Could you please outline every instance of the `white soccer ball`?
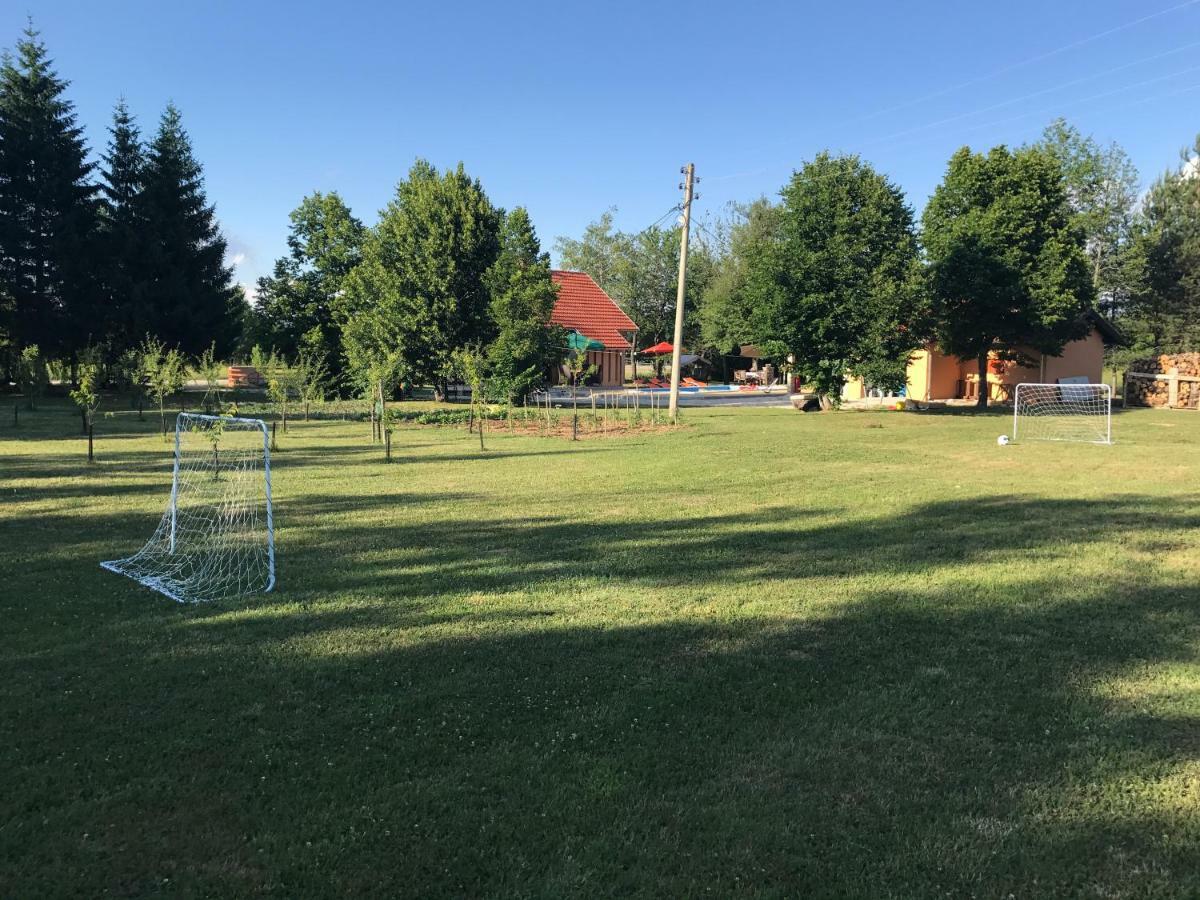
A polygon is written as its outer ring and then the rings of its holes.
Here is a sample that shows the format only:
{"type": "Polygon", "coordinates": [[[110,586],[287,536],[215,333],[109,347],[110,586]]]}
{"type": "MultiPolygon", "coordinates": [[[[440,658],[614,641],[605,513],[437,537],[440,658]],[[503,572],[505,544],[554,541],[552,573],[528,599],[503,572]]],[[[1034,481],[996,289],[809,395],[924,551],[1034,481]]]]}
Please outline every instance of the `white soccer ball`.
{"type": "Polygon", "coordinates": [[[1004,446],[1009,444],[1009,439],[1007,435],[1000,435],[997,439],[997,445],[1004,446]]]}

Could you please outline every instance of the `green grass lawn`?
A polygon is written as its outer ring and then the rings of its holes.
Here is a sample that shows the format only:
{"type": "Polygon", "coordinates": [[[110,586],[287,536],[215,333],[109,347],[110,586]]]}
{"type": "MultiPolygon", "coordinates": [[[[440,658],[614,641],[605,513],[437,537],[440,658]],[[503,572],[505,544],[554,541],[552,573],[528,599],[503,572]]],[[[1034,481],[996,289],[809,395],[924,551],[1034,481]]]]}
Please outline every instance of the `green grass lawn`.
{"type": "Polygon", "coordinates": [[[1114,416],[1115,445],[995,445],[1003,416],[687,409],[682,431],[582,441],[494,434],[484,455],[462,428],[398,428],[389,466],[362,421],[295,424],[273,459],[280,583],[276,594],[185,608],[97,566],[134,550],[152,533],[169,495],[169,450],[128,412],[98,422],[97,464],[87,466],[76,414],[54,405],[0,426],[0,897],[101,894],[479,896],[1197,896],[1200,870],[1200,417],[1188,412],[1134,411],[1114,416]]]}

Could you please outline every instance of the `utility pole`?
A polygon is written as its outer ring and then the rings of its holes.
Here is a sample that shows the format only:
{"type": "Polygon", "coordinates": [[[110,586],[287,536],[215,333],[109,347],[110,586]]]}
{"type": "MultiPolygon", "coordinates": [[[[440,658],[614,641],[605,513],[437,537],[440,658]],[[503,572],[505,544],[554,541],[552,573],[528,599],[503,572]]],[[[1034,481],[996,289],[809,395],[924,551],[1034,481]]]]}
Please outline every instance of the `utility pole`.
{"type": "Polygon", "coordinates": [[[669,404],[669,414],[673,423],[678,425],[678,402],[680,375],[681,346],[684,318],[684,305],[687,257],[690,225],[690,209],[693,199],[693,191],[695,179],[695,164],[689,163],[680,170],[685,176],[685,181],[681,186],[684,191],[684,199],[682,207],[682,220],[681,243],[676,305],[669,404]]]}

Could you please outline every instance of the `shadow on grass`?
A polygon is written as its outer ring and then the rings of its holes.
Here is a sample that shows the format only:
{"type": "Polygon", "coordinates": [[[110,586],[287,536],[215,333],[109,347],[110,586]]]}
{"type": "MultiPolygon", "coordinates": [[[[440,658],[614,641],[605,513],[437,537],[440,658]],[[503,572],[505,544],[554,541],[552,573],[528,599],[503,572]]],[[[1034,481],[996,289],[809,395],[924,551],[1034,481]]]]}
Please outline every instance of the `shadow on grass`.
{"type": "Polygon", "coordinates": [[[607,581],[615,579],[650,587],[675,588],[708,579],[754,582],[925,574],[941,568],[1002,561],[1030,571],[1058,557],[1072,557],[1083,546],[1120,542],[1152,553],[1163,534],[1184,534],[1200,525],[1200,498],[1121,496],[1100,500],[1005,496],[925,503],[894,517],[829,520],[828,511],[777,507],[757,511],[629,521],[585,521],[562,514],[487,522],[487,506],[481,503],[469,520],[405,522],[402,506],[387,498],[324,498],[309,508],[302,497],[290,507],[298,536],[286,548],[290,587],[308,596],[360,589],[400,602],[448,593],[532,590],[565,579],[607,581]],[[347,514],[334,528],[319,528],[319,520],[340,511],[347,514]],[[374,523],[383,514],[391,517],[386,527],[374,523]],[[373,524],[355,525],[354,514],[373,524]]]}
{"type": "Polygon", "coordinates": [[[1200,876],[1200,825],[1190,813],[1186,783],[1161,787],[1195,759],[1200,723],[1194,715],[1156,716],[1095,689],[1153,664],[1194,662],[1197,591],[1114,579],[1087,586],[1045,585],[1040,606],[967,606],[953,593],[864,590],[838,611],[805,619],[771,617],[586,628],[557,623],[547,610],[481,611],[450,630],[436,604],[416,604],[333,634],[303,612],[312,630],[270,627],[273,617],[149,617],[122,643],[108,640],[96,661],[49,655],[24,664],[46,687],[25,697],[38,711],[2,750],[19,791],[6,831],[12,889],[86,884],[134,894],[167,880],[178,891],[450,896],[619,894],[669,896],[713,895],[1184,895],[1200,876]],[[388,627],[431,630],[417,641],[388,627]]]}
{"type": "MultiPolygon", "coordinates": [[[[784,896],[1187,895],[1200,878],[1200,824],[1188,772],[1200,751],[1200,721],[1182,696],[1195,685],[1194,669],[1200,622],[1200,589],[1160,567],[1072,578],[1074,557],[1120,545],[1122,560],[1159,558],[1200,524],[1195,497],[1116,496],[1094,501],[1001,496],[923,503],[896,515],[837,519],[827,510],[779,506],[755,513],[660,514],[650,521],[585,521],[566,512],[510,520],[406,519],[403,510],[488,501],[416,491],[388,496],[297,496],[286,501],[291,537],[282,545],[280,594],[183,611],[132,586],[79,610],[39,601],[7,616],[12,640],[0,654],[0,768],[10,781],[0,819],[3,893],[26,896],[88,892],[230,894],[784,896]],[[623,586],[663,598],[652,622],[619,607],[623,586]],[[589,591],[615,608],[582,627],[578,593],[589,591]],[[728,594],[775,597],[769,613],[740,613],[728,594]],[[990,565],[990,581],[971,584],[960,575],[990,565]],[[958,573],[954,588],[937,584],[936,573],[958,573]],[[672,622],[670,610],[682,600],[693,608],[672,622]]],[[[71,533],[128,529],[119,510],[71,533]]]]}

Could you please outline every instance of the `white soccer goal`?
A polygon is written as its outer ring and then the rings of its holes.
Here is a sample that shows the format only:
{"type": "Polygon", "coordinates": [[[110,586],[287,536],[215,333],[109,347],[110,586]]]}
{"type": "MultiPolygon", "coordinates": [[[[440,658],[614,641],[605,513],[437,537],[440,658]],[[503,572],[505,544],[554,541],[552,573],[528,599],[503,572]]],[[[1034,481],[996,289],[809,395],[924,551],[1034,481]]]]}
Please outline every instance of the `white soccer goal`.
{"type": "Polygon", "coordinates": [[[172,488],[168,507],[151,539],[131,557],[100,563],[105,568],[124,575],[183,604],[208,601],[272,590],[275,583],[274,534],[267,427],[261,420],[182,413],[176,418],[172,488]]]}
{"type": "Polygon", "coordinates": [[[1089,383],[1069,384],[1022,383],[1017,385],[1014,400],[1013,425],[1013,440],[1044,440],[1086,442],[1112,444],[1111,409],[1112,391],[1110,385],[1089,383]]]}

